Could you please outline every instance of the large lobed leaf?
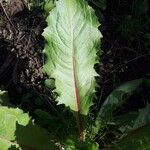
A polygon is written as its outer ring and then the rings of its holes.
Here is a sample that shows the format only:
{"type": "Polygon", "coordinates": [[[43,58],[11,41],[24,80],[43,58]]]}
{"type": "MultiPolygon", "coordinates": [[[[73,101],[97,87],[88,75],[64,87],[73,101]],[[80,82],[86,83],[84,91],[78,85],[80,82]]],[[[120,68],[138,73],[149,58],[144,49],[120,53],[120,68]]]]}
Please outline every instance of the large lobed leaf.
{"type": "Polygon", "coordinates": [[[44,66],[44,71],[48,74],[49,78],[55,78],[56,91],[59,95],[57,99],[58,104],[64,104],[67,106],[69,106],[72,111],[79,112],[84,115],[87,115],[89,109],[92,104],[93,94],[95,91],[95,77],[97,75],[94,69],[94,65],[97,61],[97,55],[96,55],[99,45],[101,36],[98,29],[99,24],[98,20],[93,11],[84,0],[60,0],[56,2],[56,6],[50,13],[47,19],[48,27],[44,31],[43,35],[47,41],[47,43],[45,47],[44,52],[47,57],[46,62],[44,66]]]}

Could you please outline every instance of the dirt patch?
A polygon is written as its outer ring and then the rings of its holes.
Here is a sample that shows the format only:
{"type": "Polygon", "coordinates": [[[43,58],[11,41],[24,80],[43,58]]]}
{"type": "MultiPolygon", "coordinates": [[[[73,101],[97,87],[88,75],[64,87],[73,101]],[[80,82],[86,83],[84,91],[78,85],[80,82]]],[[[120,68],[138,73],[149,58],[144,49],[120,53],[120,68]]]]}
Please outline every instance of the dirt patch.
{"type": "Polygon", "coordinates": [[[0,8],[0,17],[1,15],[0,22],[0,83],[1,89],[8,90],[10,96],[15,98],[24,94],[26,90],[33,90],[41,93],[44,89],[43,82],[44,78],[45,78],[42,72],[43,58],[42,54],[42,50],[44,45],[44,40],[41,34],[46,24],[44,18],[42,14],[39,10],[29,11],[24,4],[20,0],[19,3],[13,0],[9,4],[3,3],[0,8]]]}
{"type": "MultiPolygon", "coordinates": [[[[13,64],[16,74],[18,74],[17,81],[12,80],[9,84],[15,83],[19,82],[26,85],[27,86],[37,86],[41,81],[43,77],[42,71],[41,69],[43,62],[42,53],[41,55],[41,50],[43,47],[43,39],[41,36],[41,34],[45,24],[42,14],[38,11],[27,11],[26,7],[18,9],[17,13],[16,10],[12,10],[12,6],[8,7],[7,5],[5,12],[1,7],[0,11],[1,15],[1,19],[3,23],[0,27],[1,53],[8,56],[4,56],[8,57],[9,53],[13,54],[15,58],[16,58],[14,63],[13,61],[13,64]],[[4,49],[6,49],[7,53],[3,53],[4,49]],[[6,11],[7,15],[5,13],[6,11]]],[[[12,61],[7,62],[7,59],[2,58],[4,59],[0,59],[1,61],[1,66],[3,62],[4,63],[8,65],[12,61]]],[[[4,57],[1,54],[0,57],[4,57]]],[[[16,6],[17,8],[20,6],[16,6]]],[[[9,56],[10,57],[13,55],[9,56]]]]}

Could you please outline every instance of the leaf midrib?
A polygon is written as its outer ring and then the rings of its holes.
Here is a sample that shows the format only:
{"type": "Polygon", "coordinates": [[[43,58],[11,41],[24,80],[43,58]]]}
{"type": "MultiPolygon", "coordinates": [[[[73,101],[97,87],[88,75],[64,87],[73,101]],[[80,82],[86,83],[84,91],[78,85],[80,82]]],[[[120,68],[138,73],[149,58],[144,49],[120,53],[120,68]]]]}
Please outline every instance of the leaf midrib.
{"type": "Polygon", "coordinates": [[[76,51],[74,41],[74,32],[72,22],[73,22],[73,18],[70,17],[70,10],[68,7],[69,12],[70,24],[71,38],[72,56],[73,72],[73,79],[74,85],[75,99],[77,107],[77,121],[79,130],[80,140],[83,141],[83,132],[82,121],[80,115],[81,112],[80,99],[78,85],[77,75],[76,62],[76,51]]]}
{"type": "MultiPolygon", "coordinates": [[[[74,41],[74,34],[73,27],[72,23],[73,25],[72,21],[73,23],[73,18],[71,18],[70,13],[71,15],[70,6],[68,9],[69,12],[68,13],[70,20],[70,33],[71,39],[70,37],[71,41],[71,45],[72,57],[73,76],[74,89],[76,89],[74,91],[77,108],[79,113],[80,113],[81,110],[80,105],[80,100],[78,88],[77,74],[76,63],[76,54],[75,56],[76,51],[74,41]]],[[[70,2],[69,0],[68,2],[70,2]]]]}

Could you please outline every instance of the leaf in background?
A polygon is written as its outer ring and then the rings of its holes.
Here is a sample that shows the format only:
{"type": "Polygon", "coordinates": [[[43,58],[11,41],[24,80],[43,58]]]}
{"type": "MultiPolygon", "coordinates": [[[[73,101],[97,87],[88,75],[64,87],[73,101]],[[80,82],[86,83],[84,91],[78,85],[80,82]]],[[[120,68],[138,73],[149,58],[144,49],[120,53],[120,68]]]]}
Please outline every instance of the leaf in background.
{"type": "Polygon", "coordinates": [[[118,142],[119,143],[114,144],[118,146],[115,148],[111,148],[114,149],[115,149],[119,147],[119,149],[124,150],[130,149],[131,150],[149,150],[150,148],[150,133],[149,135],[150,131],[150,126],[148,125],[145,126],[140,128],[139,128],[136,130],[131,131],[128,135],[124,137],[118,142]]]}
{"type": "Polygon", "coordinates": [[[95,90],[95,77],[97,74],[94,69],[94,66],[97,61],[97,56],[96,54],[98,51],[100,40],[101,35],[98,29],[99,24],[98,20],[93,11],[84,0],[61,0],[56,2],[56,6],[51,12],[47,19],[48,27],[44,31],[43,35],[47,41],[47,43],[45,47],[44,52],[47,57],[46,62],[44,66],[44,71],[48,74],[50,78],[55,78],[56,91],[59,95],[58,99],[57,97],[58,104],[64,104],[67,106],[69,106],[72,111],[77,112],[83,115],[87,115],[90,107],[92,105],[92,101],[95,90]]]}
{"type": "Polygon", "coordinates": [[[11,148],[10,146],[8,150],[19,150],[19,148],[18,148],[14,145],[11,146],[11,148]]]}
{"type": "Polygon", "coordinates": [[[65,141],[68,137],[68,135],[74,135],[78,136],[78,129],[76,123],[76,122],[72,113],[68,112],[64,113],[63,111],[60,115],[61,116],[53,116],[46,112],[40,110],[36,110],[35,113],[37,119],[35,120],[39,123],[44,127],[52,134],[58,138],[58,136],[60,141],[65,141]],[[59,125],[58,123],[59,121],[59,125]]]}
{"type": "Polygon", "coordinates": [[[87,0],[92,3],[96,6],[103,10],[107,9],[106,8],[106,0],[87,0]]]}
{"type": "Polygon", "coordinates": [[[57,0],[45,0],[44,10],[45,10],[48,15],[49,13],[55,6],[55,1],[57,0]]]}
{"type": "Polygon", "coordinates": [[[112,117],[112,113],[114,109],[115,110],[118,107],[122,105],[129,96],[130,96],[135,92],[140,89],[141,84],[142,86],[143,80],[144,79],[137,79],[139,80],[135,80],[127,82],[124,84],[120,86],[111,93],[107,98],[103,104],[98,115],[100,117],[104,117],[108,119],[112,117]]]}
{"type": "Polygon", "coordinates": [[[140,17],[140,15],[142,15],[148,12],[149,8],[149,0],[135,0],[132,7],[132,11],[133,13],[136,17],[140,17]]]}
{"type": "MultiPolygon", "coordinates": [[[[147,106],[139,111],[139,114],[137,118],[136,116],[132,122],[133,126],[126,132],[128,134],[120,140],[119,141],[117,144],[122,150],[128,149],[128,148],[132,149],[143,150],[143,149],[148,150],[150,147],[149,143],[150,143],[150,112],[150,104],[147,104],[147,106]]],[[[124,122],[124,119],[122,115],[122,119],[124,122]]],[[[120,124],[123,126],[123,123],[120,124]]],[[[125,124],[128,125],[130,124],[125,124]]]]}
{"type": "Polygon", "coordinates": [[[57,0],[25,0],[26,3],[25,3],[29,9],[29,10],[34,8],[35,10],[35,8],[38,9],[36,8],[44,9],[47,14],[49,14],[49,13],[55,6],[55,1],[57,0]]]}
{"type": "Polygon", "coordinates": [[[114,117],[114,120],[113,120],[115,127],[114,125],[115,129],[116,129],[122,132],[123,133],[129,132],[128,131],[133,129],[133,126],[136,119],[138,115],[138,113],[136,112],[128,112],[130,113],[126,113],[126,114],[114,117]]]}
{"type": "Polygon", "coordinates": [[[7,150],[13,148],[11,149],[27,150],[31,149],[38,150],[42,150],[51,149],[53,145],[51,144],[49,135],[48,134],[46,130],[39,127],[31,122],[29,117],[27,113],[23,113],[23,111],[17,108],[16,109],[12,108],[2,107],[1,105],[0,110],[0,150],[7,150]]]}
{"type": "Polygon", "coordinates": [[[73,140],[69,139],[65,142],[67,143],[63,143],[65,144],[65,148],[64,146],[65,150],[99,150],[98,145],[97,143],[93,141],[87,140],[86,141],[81,143],[82,142],[80,142],[75,139],[73,140]]]}
{"type": "Polygon", "coordinates": [[[135,129],[140,127],[146,124],[150,124],[150,104],[146,104],[148,105],[144,108],[140,110],[139,111],[139,115],[135,121],[133,128],[135,128],[135,129]]]}
{"type": "Polygon", "coordinates": [[[55,88],[55,80],[53,79],[46,79],[44,83],[46,86],[47,87],[51,90],[54,90],[55,88]]]}
{"type": "Polygon", "coordinates": [[[142,28],[143,28],[139,19],[134,19],[131,17],[125,17],[123,21],[121,22],[123,23],[120,23],[116,31],[117,32],[120,34],[123,39],[131,41],[132,39],[137,37],[140,36],[139,30],[140,32],[142,28]]]}
{"type": "Polygon", "coordinates": [[[16,140],[20,147],[24,150],[29,150],[25,148],[28,148],[38,150],[55,150],[57,149],[55,145],[54,147],[54,143],[52,144],[51,140],[53,140],[52,138],[45,129],[41,128],[33,123],[31,120],[26,126],[23,126],[19,124],[16,125],[16,130],[15,132],[16,140]]]}
{"type": "Polygon", "coordinates": [[[0,89],[0,105],[4,105],[8,104],[8,101],[9,99],[6,91],[1,91],[0,89]]]}
{"type": "Polygon", "coordinates": [[[143,78],[143,83],[144,87],[150,88],[150,79],[145,78],[144,80],[143,78]]]}
{"type": "Polygon", "coordinates": [[[139,114],[138,112],[130,112],[123,115],[118,116],[114,117],[113,121],[115,126],[114,125],[115,129],[116,129],[120,131],[124,134],[125,133],[129,133],[136,129],[141,127],[147,124],[150,124],[150,104],[146,104],[148,105],[144,108],[139,110],[139,114]]]}

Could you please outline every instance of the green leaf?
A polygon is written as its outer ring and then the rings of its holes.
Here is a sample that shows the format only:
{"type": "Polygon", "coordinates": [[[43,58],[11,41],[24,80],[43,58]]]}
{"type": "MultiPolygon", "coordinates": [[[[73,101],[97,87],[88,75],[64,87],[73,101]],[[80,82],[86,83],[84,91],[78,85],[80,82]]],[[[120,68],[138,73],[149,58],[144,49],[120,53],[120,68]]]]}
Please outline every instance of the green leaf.
{"type": "Polygon", "coordinates": [[[45,83],[46,87],[47,87],[51,90],[55,89],[55,83],[54,79],[46,79],[44,83],[45,83]]]}
{"type": "Polygon", "coordinates": [[[78,137],[78,130],[75,119],[74,118],[73,114],[68,112],[69,113],[65,112],[67,113],[62,112],[60,115],[61,116],[53,116],[46,112],[40,110],[36,110],[35,113],[37,119],[35,119],[51,133],[51,135],[53,134],[54,136],[58,138],[58,136],[60,141],[65,141],[68,137],[68,135],[73,135],[77,137],[78,137]],[[59,121],[59,125],[58,123],[59,121]]]}
{"type": "Polygon", "coordinates": [[[133,128],[139,128],[139,127],[144,125],[150,123],[150,104],[146,104],[148,105],[144,108],[140,110],[139,111],[139,116],[136,118],[133,128]]]}
{"type": "Polygon", "coordinates": [[[7,150],[19,150],[19,148],[18,148],[14,145],[13,145],[7,150]]]}
{"type": "Polygon", "coordinates": [[[106,9],[106,0],[87,0],[92,3],[96,6],[103,10],[106,9]]]}
{"type": "Polygon", "coordinates": [[[144,108],[139,110],[139,114],[138,112],[130,112],[123,115],[118,116],[114,117],[115,131],[116,129],[122,132],[123,134],[126,133],[130,134],[131,131],[132,133],[132,131],[145,125],[150,123],[150,104],[146,104],[148,105],[144,108]]]}
{"type": "Polygon", "coordinates": [[[128,131],[133,129],[133,126],[138,115],[138,113],[136,112],[130,112],[119,116],[114,117],[114,119],[115,127],[114,125],[115,129],[116,129],[122,132],[123,133],[129,132],[128,131]]]}
{"type": "Polygon", "coordinates": [[[138,17],[141,15],[142,15],[148,12],[149,8],[149,0],[135,0],[132,7],[132,11],[135,16],[138,17]]]}
{"type": "Polygon", "coordinates": [[[130,111],[130,113],[115,117],[114,120],[115,124],[114,128],[116,131],[116,129],[122,132],[121,138],[119,140],[115,145],[117,145],[116,149],[118,146],[121,150],[130,149],[136,149],[141,150],[145,149],[145,150],[150,148],[149,144],[150,140],[149,131],[150,133],[150,106],[148,103],[147,106],[144,108],[139,110],[139,114],[136,113],[138,112],[131,113],[130,111]]]}
{"type": "Polygon", "coordinates": [[[2,107],[1,105],[0,110],[0,150],[5,150],[12,149],[27,150],[31,149],[38,150],[44,150],[53,148],[52,149],[54,150],[54,148],[50,141],[51,140],[49,135],[46,130],[41,128],[33,123],[30,119],[27,113],[23,113],[23,111],[17,108],[16,109],[12,108],[2,107]]]}
{"type": "Polygon", "coordinates": [[[57,0],[45,0],[44,10],[45,10],[47,14],[55,7],[55,1],[57,0]]]}
{"type": "Polygon", "coordinates": [[[76,140],[73,140],[69,139],[64,143],[65,145],[65,150],[98,150],[99,148],[98,149],[98,144],[96,142],[88,140],[88,139],[84,142],[82,142],[82,143],[76,140]]]}
{"type": "Polygon", "coordinates": [[[7,105],[8,103],[8,101],[9,99],[6,91],[1,91],[0,89],[0,105],[7,105]]]}
{"type": "Polygon", "coordinates": [[[101,108],[99,113],[99,117],[103,117],[107,118],[107,119],[112,117],[112,113],[114,109],[115,110],[118,107],[122,105],[128,97],[132,95],[132,94],[140,89],[140,87],[143,83],[143,79],[137,79],[139,80],[135,80],[127,82],[124,84],[120,86],[111,93],[107,98],[103,104],[101,108]]]}
{"type": "Polygon", "coordinates": [[[134,130],[128,134],[128,135],[124,137],[117,143],[116,142],[117,147],[118,147],[122,150],[128,150],[126,149],[137,150],[149,150],[150,148],[150,133],[149,135],[150,131],[150,126],[148,125],[144,126],[140,128],[139,128],[136,130],[134,130]]]}
{"type": "Polygon", "coordinates": [[[58,104],[64,104],[67,106],[69,106],[72,111],[77,112],[83,115],[87,115],[88,112],[91,105],[95,90],[95,77],[97,74],[94,69],[94,65],[96,64],[97,60],[97,56],[96,54],[98,51],[100,40],[101,35],[98,29],[99,24],[98,20],[93,11],[84,0],[59,0],[56,4],[56,6],[51,12],[47,19],[48,27],[44,31],[43,35],[46,39],[47,43],[45,47],[44,52],[47,58],[44,66],[44,70],[47,75],[51,78],[55,78],[56,91],[59,95],[57,99],[58,104]]]}
{"type": "Polygon", "coordinates": [[[149,135],[150,131],[150,104],[146,104],[148,105],[144,108],[140,110],[139,109],[139,113],[138,117],[135,118],[134,121],[133,127],[128,130],[127,135],[120,140],[119,141],[118,143],[117,143],[119,147],[123,150],[130,148],[131,149],[144,150],[142,149],[147,150],[150,148],[149,142],[150,144],[150,133],[149,135]]]}
{"type": "Polygon", "coordinates": [[[47,14],[55,7],[55,1],[57,0],[25,0],[27,4],[29,9],[32,9],[35,8],[33,9],[37,8],[44,9],[47,14]]]}

